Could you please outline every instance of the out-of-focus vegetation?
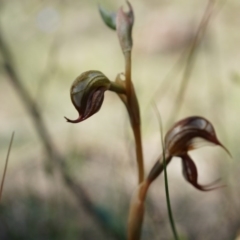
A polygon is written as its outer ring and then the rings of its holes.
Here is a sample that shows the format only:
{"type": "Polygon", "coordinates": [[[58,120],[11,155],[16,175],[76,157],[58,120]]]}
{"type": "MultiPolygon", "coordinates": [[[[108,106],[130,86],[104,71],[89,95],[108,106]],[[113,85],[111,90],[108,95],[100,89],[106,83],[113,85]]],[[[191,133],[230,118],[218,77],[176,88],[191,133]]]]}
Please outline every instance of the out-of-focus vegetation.
{"type": "MultiPolygon", "coordinates": [[[[12,56],[12,64],[17,74],[31,96],[37,103],[53,141],[54,146],[64,158],[66,171],[83,189],[84,194],[91,200],[90,212],[86,200],[77,201],[68,185],[55,166],[47,157],[32,120],[3,66],[4,56],[0,54],[0,157],[0,170],[4,168],[4,161],[11,133],[15,130],[15,137],[8,168],[0,210],[0,239],[124,239],[129,201],[136,185],[136,171],[134,146],[125,109],[117,97],[111,93],[106,93],[101,111],[81,124],[73,125],[66,123],[63,116],[74,118],[77,114],[70,101],[69,89],[74,79],[81,73],[88,70],[100,70],[111,79],[124,68],[121,51],[115,34],[104,26],[100,18],[95,1],[80,0],[60,1],[0,0],[0,34],[4,40],[12,56]]],[[[191,115],[200,115],[206,117],[214,124],[220,140],[229,149],[233,156],[232,161],[222,149],[206,147],[192,152],[199,168],[200,181],[204,183],[220,177],[227,187],[206,193],[198,192],[182,179],[179,159],[174,159],[168,167],[170,191],[172,206],[178,230],[183,239],[194,240],[226,240],[237,239],[240,229],[240,200],[239,176],[240,166],[239,157],[240,127],[239,123],[240,81],[240,52],[238,48],[240,40],[240,2],[236,0],[217,1],[217,13],[211,19],[193,65],[191,77],[184,97],[182,109],[175,120],[191,115]]],[[[183,51],[188,48],[193,38],[208,1],[191,0],[171,1],[141,1],[133,0],[135,15],[133,59],[133,78],[141,108],[144,151],[147,173],[161,151],[157,120],[150,104],[150,100],[154,97],[162,116],[165,127],[175,104],[185,61],[178,61],[183,51]]],[[[145,219],[142,239],[171,239],[165,200],[163,177],[160,177],[151,188],[147,201],[145,219]]],[[[110,9],[115,10],[124,2],[118,1],[102,1],[101,4],[110,9]]]]}

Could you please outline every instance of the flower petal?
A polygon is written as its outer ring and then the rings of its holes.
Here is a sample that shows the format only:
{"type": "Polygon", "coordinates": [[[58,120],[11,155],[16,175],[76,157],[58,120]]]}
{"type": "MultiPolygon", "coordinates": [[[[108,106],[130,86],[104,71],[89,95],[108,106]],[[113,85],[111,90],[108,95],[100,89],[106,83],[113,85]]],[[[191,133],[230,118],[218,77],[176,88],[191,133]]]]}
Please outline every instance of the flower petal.
{"type": "Polygon", "coordinates": [[[187,154],[184,155],[180,156],[182,160],[183,174],[185,179],[196,188],[202,191],[210,191],[219,188],[224,187],[222,186],[218,186],[214,185],[219,181],[219,179],[207,185],[200,185],[198,182],[198,175],[197,168],[191,157],[187,154]]]}
{"type": "Polygon", "coordinates": [[[220,142],[217,138],[213,125],[209,121],[202,117],[195,116],[193,117],[189,117],[182,120],[176,123],[167,133],[165,139],[165,143],[166,149],[170,155],[176,156],[187,153],[187,151],[200,147],[199,142],[195,139],[203,139],[207,144],[207,142],[211,145],[219,145],[231,156],[229,152],[220,142]]]}
{"type": "Polygon", "coordinates": [[[79,117],[75,120],[71,120],[65,117],[67,121],[73,123],[77,123],[82,121],[88,118],[99,111],[104,99],[104,95],[105,91],[109,89],[111,84],[105,75],[99,71],[88,71],[81,74],[73,83],[70,92],[72,102],[79,114],[79,117]]]}

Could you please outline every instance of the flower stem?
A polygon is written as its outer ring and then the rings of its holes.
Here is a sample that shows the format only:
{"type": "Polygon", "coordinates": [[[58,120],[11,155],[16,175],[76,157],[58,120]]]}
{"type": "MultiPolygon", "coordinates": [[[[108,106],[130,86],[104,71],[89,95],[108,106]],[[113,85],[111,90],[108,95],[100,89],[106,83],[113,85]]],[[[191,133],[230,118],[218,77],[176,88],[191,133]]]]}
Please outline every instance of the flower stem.
{"type": "Polygon", "coordinates": [[[135,140],[136,150],[136,155],[138,166],[138,172],[139,176],[138,179],[139,185],[144,179],[144,163],[143,156],[142,145],[141,134],[140,125],[134,125],[133,127],[133,131],[135,140]]]}
{"type": "Polygon", "coordinates": [[[122,86],[114,82],[111,82],[111,84],[109,90],[119,94],[126,94],[126,90],[125,87],[122,86]]]}
{"type": "Polygon", "coordinates": [[[128,51],[124,53],[125,59],[125,69],[126,85],[126,89],[127,95],[130,101],[132,97],[132,88],[131,71],[131,51],[128,51]]]}
{"type": "Polygon", "coordinates": [[[142,147],[141,131],[141,127],[140,114],[139,106],[135,91],[132,83],[131,76],[131,51],[126,51],[125,53],[124,51],[125,61],[125,67],[126,87],[127,107],[130,119],[135,141],[136,149],[136,155],[138,167],[138,179],[139,185],[144,179],[144,163],[142,147]]]}

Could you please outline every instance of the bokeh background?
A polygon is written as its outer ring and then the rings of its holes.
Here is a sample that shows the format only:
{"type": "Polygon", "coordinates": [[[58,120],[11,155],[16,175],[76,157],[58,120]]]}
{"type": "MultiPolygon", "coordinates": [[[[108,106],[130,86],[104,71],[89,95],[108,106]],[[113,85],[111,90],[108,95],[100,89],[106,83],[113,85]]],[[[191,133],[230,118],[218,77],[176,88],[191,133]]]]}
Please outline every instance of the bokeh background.
{"type": "MultiPolygon", "coordinates": [[[[115,32],[107,28],[101,20],[97,7],[97,2],[88,0],[20,0],[0,0],[0,126],[0,177],[2,174],[11,134],[15,130],[15,135],[0,207],[0,240],[79,239],[83,240],[110,239],[125,239],[129,203],[137,182],[137,172],[135,160],[134,143],[126,112],[118,97],[110,92],[105,93],[104,103],[100,111],[86,121],[79,124],[66,123],[64,116],[74,119],[78,114],[70,102],[69,89],[74,79],[81,73],[88,70],[100,70],[113,81],[117,73],[124,71],[124,61],[115,32]],[[47,130],[48,147],[42,135],[47,130]],[[28,106],[32,98],[36,105],[28,106]],[[25,90],[21,92],[17,80],[25,90]],[[32,110],[37,108],[40,116],[32,110]]],[[[204,147],[190,153],[198,166],[200,183],[208,183],[220,177],[226,187],[205,193],[195,189],[183,179],[180,161],[176,157],[168,167],[170,194],[175,221],[181,239],[192,240],[237,240],[240,229],[240,161],[240,126],[239,122],[240,110],[240,53],[239,49],[240,35],[240,2],[236,0],[215,1],[214,10],[201,42],[195,50],[194,58],[190,62],[190,75],[179,113],[174,115],[174,121],[190,115],[202,115],[213,123],[220,140],[232,154],[232,159],[219,147],[204,147]]],[[[172,110],[180,103],[175,99],[180,89],[188,52],[208,4],[207,0],[181,0],[175,1],[155,0],[143,1],[131,0],[135,12],[133,64],[133,78],[141,108],[143,142],[146,172],[148,173],[161,152],[160,135],[156,116],[150,102],[155,101],[162,116],[165,133],[169,127],[172,110]]],[[[166,205],[163,176],[160,176],[151,187],[146,204],[146,212],[141,239],[172,239],[166,205]]],[[[100,3],[107,9],[116,11],[125,1],[102,0],[100,3]]]]}

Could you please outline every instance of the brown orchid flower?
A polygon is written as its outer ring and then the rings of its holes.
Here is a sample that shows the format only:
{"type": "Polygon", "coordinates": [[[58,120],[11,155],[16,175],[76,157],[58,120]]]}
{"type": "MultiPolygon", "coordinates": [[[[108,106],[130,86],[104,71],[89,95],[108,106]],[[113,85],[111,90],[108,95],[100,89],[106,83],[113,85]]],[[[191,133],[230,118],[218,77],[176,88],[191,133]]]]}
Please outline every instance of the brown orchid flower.
{"type": "Polygon", "coordinates": [[[217,138],[213,125],[203,117],[195,116],[186,118],[174,124],[174,125],[167,133],[164,140],[164,150],[160,157],[154,165],[145,181],[142,182],[138,187],[132,198],[128,222],[128,239],[140,239],[141,230],[144,214],[144,208],[146,196],[151,184],[164,170],[164,163],[169,164],[173,157],[180,157],[182,161],[183,173],[185,179],[197,189],[203,191],[209,191],[221,187],[215,185],[218,180],[208,185],[200,185],[198,182],[198,174],[196,165],[188,154],[188,151],[198,148],[204,145],[201,143],[220,146],[225,149],[230,156],[231,156],[229,152],[220,142],[217,138]]]}
{"type": "MultiPolygon", "coordinates": [[[[201,147],[205,145],[216,145],[220,146],[231,156],[229,152],[221,143],[217,138],[213,125],[209,121],[202,117],[196,116],[186,118],[176,123],[167,133],[165,137],[165,157],[167,165],[173,157],[180,157],[182,161],[183,173],[185,179],[196,188],[202,191],[207,191],[220,187],[218,186],[214,186],[218,180],[208,185],[200,185],[198,182],[198,174],[196,165],[188,154],[188,151],[201,147]]],[[[147,179],[151,182],[163,171],[163,156],[161,156],[152,169],[147,179]]]]}
{"type": "Polygon", "coordinates": [[[98,71],[88,71],[83,73],[78,77],[76,79],[73,83],[70,90],[70,94],[72,102],[79,114],[79,117],[75,120],[71,120],[65,117],[66,121],[73,123],[77,123],[82,121],[88,118],[97,112],[100,108],[104,99],[104,92],[110,88],[110,82],[105,75],[98,71]]]}
{"type": "Polygon", "coordinates": [[[169,154],[173,156],[177,156],[185,153],[188,151],[201,147],[204,143],[209,145],[218,145],[225,149],[229,155],[230,154],[228,150],[221,144],[217,138],[213,125],[209,121],[202,117],[194,116],[193,117],[189,117],[179,121],[168,131],[165,137],[165,146],[166,150],[169,154]]]}
{"type": "Polygon", "coordinates": [[[110,90],[119,94],[125,94],[125,87],[109,80],[102,72],[95,70],[91,70],[83,73],[79,76],[75,80],[72,85],[70,91],[71,100],[79,114],[79,117],[75,120],[71,120],[65,117],[67,122],[76,123],[82,122],[94,114],[98,112],[102,105],[104,98],[104,94],[106,90],[110,90]]]}

